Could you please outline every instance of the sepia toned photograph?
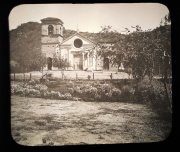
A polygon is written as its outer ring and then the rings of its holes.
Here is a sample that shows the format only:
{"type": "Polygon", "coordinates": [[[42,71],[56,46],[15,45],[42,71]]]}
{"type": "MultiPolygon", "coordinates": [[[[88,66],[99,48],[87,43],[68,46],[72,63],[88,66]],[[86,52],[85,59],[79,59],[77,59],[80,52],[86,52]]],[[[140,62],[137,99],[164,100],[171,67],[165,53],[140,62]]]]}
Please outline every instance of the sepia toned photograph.
{"type": "Polygon", "coordinates": [[[103,4],[24,4],[14,7],[9,14],[10,59],[11,109],[11,134],[13,139],[17,144],[27,146],[51,146],[113,144],[136,143],[154,143],[164,141],[170,136],[172,127],[172,69],[171,46],[171,18],[169,10],[165,5],[158,3],[119,3],[113,4],[109,3],[103,4]]]}

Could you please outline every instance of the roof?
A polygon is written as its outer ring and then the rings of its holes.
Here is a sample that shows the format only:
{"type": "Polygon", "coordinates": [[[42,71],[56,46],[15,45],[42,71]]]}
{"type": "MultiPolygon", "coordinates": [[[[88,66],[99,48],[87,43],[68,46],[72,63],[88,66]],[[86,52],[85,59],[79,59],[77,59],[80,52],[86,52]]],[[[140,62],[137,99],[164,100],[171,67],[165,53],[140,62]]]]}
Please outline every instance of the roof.
{"type": "Polygon", "coordinates": [[[51,21],[59,22],[63,24],[62,20],[61,20],[57,18],[52,17],[48,17],[40,20],[43,22],[53,22],[51,21]]]}
{"type": "Polygon", "coordinates": [[[61,44],[62,44],[70,39],[76,35],[80,36],[81,38],[85,39],[90,42],[94,44],[96,43],[91,40],[85,37],[81,34],[78,32],[76,32],[76,33],[72,35],[68,38],[64,40],[61,44]]]}

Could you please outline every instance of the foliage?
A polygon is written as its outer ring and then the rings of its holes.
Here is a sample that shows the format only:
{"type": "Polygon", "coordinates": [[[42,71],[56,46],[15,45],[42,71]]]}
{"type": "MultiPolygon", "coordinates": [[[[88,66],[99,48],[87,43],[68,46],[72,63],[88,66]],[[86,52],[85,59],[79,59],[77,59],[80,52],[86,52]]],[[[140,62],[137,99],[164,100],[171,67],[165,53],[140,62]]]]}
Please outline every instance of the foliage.
{"type": "MultiPolygon", "coordinates": [[[[136,31],[128,34],[126,35],[120,35],[116,37],[116,41],[110,45],[104,44],[99,44],[98,54],[105,58],[106,57],[108,57],[109,61],[113,64],[118,64],[118,66],[122,63],[123,63],[125,67],[130,67],[133,69],[133,73],[134,77],[140,80],[142,80],[145,75],[147,75],[151,78],[152,78],[154,74],[154,70],[160,65],[165,67],[171,64],[171,42],[170,35],[171,31],[170,26],[171,25],[161,26],[151,31],[142,31],[139,25],[136,26],[136,31]]],[[[108,28],[102,28],[102,33],[103,33],[109,34],[109,38],[110,37],[115,34],[114,32],[110,31],[110,27],[108,28]]]]}
{"type": "Polygon", "coordinates": [[[122,95],[121,95],[123,99],[123,101],[127,101],[132,102],[134,101],[134,95],[135,91],[134,87],[133,87],[130,85],[124,85],[121,90],[122,90],[122,95]]]}
{"type": "Polygon", "coordinates": [[[151,82],[148,78],[144,79],[140,82],[137,85],[135,92],[135,100],[138,102],[146,103],[148,105],[152,108],[156,110],[157,111],[162,111],[167,112],[171,111],[171,108],[169,104],[165,95],[165,89],[163,83],[157,80],[152,80],[151,82]]]}
{"type": "MultiPolygon", "coordinates": [[[[134,26],[135,30],[136,31],[132,32],[127,28],[125,28],[127,32],[125,35],[117,35],[115,42],[111,43],[111,45],[103,44],[99,43],[98,55],[109,59],[110,63],[119,65],[123,62],[124,67],[132,70],[132,74],[135,79],[138,83],[142,81],[147,75],[151,83],[152,82],[155,74],[155,70],[161,66],[161,73],[164,80],[164,90],[163,95],[167,98],[162,101],[166,101],[168,109],[172,109],[172,94],[171,87],[169,87],[167,83],[168,81],[168,77],[172,76],[171,70],[172,72],[171,49],[171,26],[170,13],[164,17],[160,26],[153,30],[143,31],[139,25],[134,26]]],[[[106,34],[110,37],[116,33],[112,30],[110,26],[102,27],[101,33],[106,34]]],[[[148,87],[147,90],[145,88],[144,93],[147,91],[147,97],[148,93],[152,93],[154,94],[150,97],[159,99],[161,104],[161,98],[153,93],[149,91],[148,87]]],[[[139,100],[144,100],[145,102],[147,98],[143,94],[141,91],[139,100]]],[[[150,83],[155,86],[153,86],[151,88],[156,86],[156,84],[150,83]]],[[[164,102],[164,106],[166,106],[165,104],[164,102]]]]}
{"type": "Polygon", "coordinates": [[[65,59],[58,57],[54,54],[53,59],[53,65],[54,67],[58,67],[58,69],[68,69],[66,68],[70,67],[70,63],[66,60],[68,59],[65,59]]]}
{"type": "Polygon", "coordinates": [[[83,85],[85,84],[78,86],[74,88],[73,95],[81,98],[84,100],[90,101],[88,100],[103,101],[119,101],[121,98],[121,90],[109,84],[102,84],[98,86],[93,86],[89,84],[88,84],[83,85]]]}
{"type": "Polygon", "coordinates": [[[40,63],[39,59],[41,55],[41,39],[40,35],[41,30],[41,26],[39,23],[33,22],[27,22],[29,23],[22,24],[15,29],[10,31],[10,59],[15,61],[19,63],[20,66],[22,71],[37,70],[39,70],[40,66],[39,67],[40,63]]]}
{"type": "Polygon", "coordinates": [[[14,61],[10,61],[10,69],[12,73],[16,73],[20,72],[20,66],[18,62],[14,61]]]}
{"type": "Polygon", "coordinates": [[[62,94],[58,91],[48,91],[48,87],[46,85],[40,84],[35,84],[19,82],[12,82],[11,85],[11,94],[14,95],[18,95],[26,97],[30,97],[41,98],[50,99],[67,100],[73,100],[73,98],[71,94],[69,93],[62,94]]]}

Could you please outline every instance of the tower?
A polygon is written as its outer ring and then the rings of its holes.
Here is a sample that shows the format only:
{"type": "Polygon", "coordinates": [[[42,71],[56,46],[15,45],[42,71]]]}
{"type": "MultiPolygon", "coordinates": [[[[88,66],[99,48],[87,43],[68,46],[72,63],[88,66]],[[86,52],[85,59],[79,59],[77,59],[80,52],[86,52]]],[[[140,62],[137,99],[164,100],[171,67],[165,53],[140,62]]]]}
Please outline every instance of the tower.
{"type": "Polygon", "coordinates": [[[46,56],[47,60],[47,62],[48,70],[52,70],[52,59],[54,54],[58,54],[59,49],[59,45],[63,40],[63,23],[60,19],[56,18],[49,17],[41,20],[41,49],[42,53],[46,56]]]}

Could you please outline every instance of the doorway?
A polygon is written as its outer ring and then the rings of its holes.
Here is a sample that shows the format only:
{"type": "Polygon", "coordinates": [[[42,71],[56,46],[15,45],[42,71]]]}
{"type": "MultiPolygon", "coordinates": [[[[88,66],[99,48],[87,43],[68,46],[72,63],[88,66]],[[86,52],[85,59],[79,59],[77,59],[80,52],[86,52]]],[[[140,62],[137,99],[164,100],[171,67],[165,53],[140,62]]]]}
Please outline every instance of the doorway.
{"type": "Polygon", "coordinates": [[[103,65],[103,69],[105,70],[109,70],[109,59],[108,58],[104,58],[103,65]]]}
{"type": "Polygon", "coordinates": [[[83,68],[83,61],[82,54],[77,54],[79,55],[74,55],[74,70],[82,70],[83,68]]]}
{"type": "Polygon", "coordinates": [[[48,70],[52,70],[52,58],[49,57],[47,58],[48,70]]]}

